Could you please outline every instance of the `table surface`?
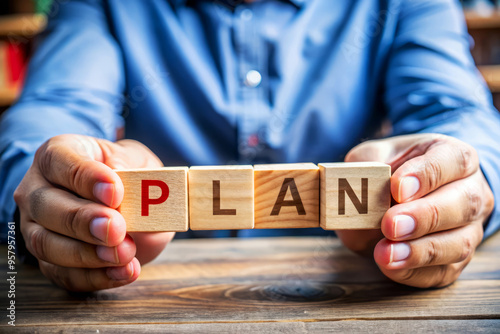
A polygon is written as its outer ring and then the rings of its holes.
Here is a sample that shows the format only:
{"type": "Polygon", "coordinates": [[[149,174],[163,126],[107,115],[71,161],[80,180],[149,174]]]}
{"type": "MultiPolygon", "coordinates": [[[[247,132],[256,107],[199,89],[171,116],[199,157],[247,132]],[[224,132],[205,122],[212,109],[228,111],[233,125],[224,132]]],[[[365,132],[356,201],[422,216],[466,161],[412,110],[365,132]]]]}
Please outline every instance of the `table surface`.
{"type": "MultiPolygon", "coordinates": [[[[89,294],[70,294],[54,286],[35,269],[30,267],[19,268],[16,281],[16,332],[53,332],[102,333],[174,332],[232,333],[258,331],[274,331],[290,333],[317,332],[360,332],[383,333],[415,331],[452,333],[477,331],[500,333],[500,233],[485,242],[478,250],[474,258],[456,283],[446,288],[422,290],[395,284],[384,277],[371,259],[359,257],[343,247],[337,239],[329,237],[176,240],[152,263],[144,267],[140,277],[133,285],[89,294]]],[[[7,302],[7,288],[3,277],[0,291],[1,309],[4,315],[7,302]]],[[[3,273],[7,273],[6,258],[7,251],[5,247],[1,249],[0,266],[3,273]]],[[[2,315],[0,333],[13,331],[2,315]]]]}

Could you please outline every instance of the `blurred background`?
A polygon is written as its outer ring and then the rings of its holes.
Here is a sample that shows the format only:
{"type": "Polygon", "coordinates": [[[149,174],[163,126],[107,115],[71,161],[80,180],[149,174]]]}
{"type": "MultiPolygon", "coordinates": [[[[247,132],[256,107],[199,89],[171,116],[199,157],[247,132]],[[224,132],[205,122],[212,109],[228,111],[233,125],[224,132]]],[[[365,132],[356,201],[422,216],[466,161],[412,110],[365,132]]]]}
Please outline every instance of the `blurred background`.
{"type": "MultiPolygon", "coordinates": [[[[34,36],[45,27],[46,16],[50,15],[51,2],[60,0],[0,0],[0,113],[15,101],[22,87],[24,74],[31,50],[34,36]]],[[[467,23],[472,40],[472,53],[478,67],[493,93],[495,106],[500,110],[500,0],[462,0],[462,4],[465,12],[467,23]]]]}

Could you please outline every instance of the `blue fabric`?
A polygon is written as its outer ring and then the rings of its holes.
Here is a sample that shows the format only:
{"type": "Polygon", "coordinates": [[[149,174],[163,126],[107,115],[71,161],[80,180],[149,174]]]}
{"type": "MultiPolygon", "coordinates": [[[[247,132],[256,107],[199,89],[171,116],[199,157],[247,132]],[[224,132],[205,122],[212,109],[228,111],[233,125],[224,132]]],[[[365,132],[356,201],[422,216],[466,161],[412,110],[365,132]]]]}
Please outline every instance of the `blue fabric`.
{"type": "MultiPolygon", "coordinates": [[[[393,135],[423,132],[436,132],[451,135],[471,144],[479,151],[482,168],[499,202],[500,196],[500,119],[483,81],[478,74],[469,51],[469,39],[459,3],[451,0],[385,1],[344,0],[258,1],[251,3],[239,1],[130,0],[55,1],[48,28],[42,35],[30,64],[25,89],[18,103],[4,114],[0,123],[0,221],[3,227],[11,220],[15,205],[11,195],[27,169],[38,146],[52,136],[65,133],[77,133],[115,140],[118,129],[125,126],[125,136],[142,142],[149,147],[168,165],[187,165],[276,162],[325,162],[342,160],[347,151],[364,139],[372,138],[385,118],[393,124],[393,135]],[[245,79],[250,70],[259,71],[261,82],[245,79]]],[[[485,230],[490,235],[500,227],[498,204],[485,230]]],[[[292,231],[255,230],[238,232],[241,236],[274,235],[292,231]]],[[[294,230],[300,235],[311,230],[294,230]]],[[[214,235],[229,235],[225,230],[214,235]]]]}

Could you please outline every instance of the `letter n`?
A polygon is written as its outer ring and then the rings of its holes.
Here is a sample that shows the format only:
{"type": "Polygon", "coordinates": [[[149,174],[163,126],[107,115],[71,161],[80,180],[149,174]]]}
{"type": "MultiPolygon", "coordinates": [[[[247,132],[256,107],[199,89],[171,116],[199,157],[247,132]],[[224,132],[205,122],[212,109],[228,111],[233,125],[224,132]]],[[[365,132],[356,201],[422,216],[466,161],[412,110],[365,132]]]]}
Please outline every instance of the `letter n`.
{"type": "Polygon", "coordinates": [[[368,214],[368,178],[361,178],[361,202],[348,182],[346,178],[339,178],[338,187],[339,191],[338,198],[338,215],[345,215],[345,195],[346,192],[359,214],[368,214]]]}

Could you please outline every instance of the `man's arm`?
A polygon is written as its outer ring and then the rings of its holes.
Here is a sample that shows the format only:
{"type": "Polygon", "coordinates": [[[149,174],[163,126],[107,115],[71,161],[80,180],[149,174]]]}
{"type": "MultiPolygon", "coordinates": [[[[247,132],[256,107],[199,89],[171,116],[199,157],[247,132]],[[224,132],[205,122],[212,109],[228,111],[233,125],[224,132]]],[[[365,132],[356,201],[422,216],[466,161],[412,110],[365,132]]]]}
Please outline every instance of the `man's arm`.
{"type": "Polygon", "coordinates": [[[392,166],[391,192],[396,204],[387,211],[381,222],[381,231],[338,231],[338,235],[351,250],[366,254],[371,251],[383,274],[397,282],[418,287],[442,287],[454,282],[469,262],[484,235],[489,235],[499,228],[498,205],[495,210],[493,191],[498,199],[500,194],[500,181],[497,167],[500,163],[499,135],[500,119],[491,102],[491,97],[477,74],[468,47],[468,39],[461,10],[457,2],[449,0],[399,1],[397,31],[388,60],[384,89],[384,99],[393,127],[393,138],[365,142],[349,152],[345,161],[375,160],[384,161],[392,166]],[[482,230],[491,215],[485,234],[482,230]]]}
{"type": "Polygon", "coordinates": [[[108,29],[105,15],[100,1],[74,1],[61,4],[57,3],[54,9],[55,16],[50,19],[46,30],[39,39],[37,49],[30,63],[24,90],[19,102],[5,113],[0,122],[0,225],[5,228],[7,221],[12,221],[15,205],[12,195],[31,164],[35,153],[42,143],[54,136],[65,133],[82,134],[114,141],[117,128],[121,125],[121,97],[125,84],[120,51],[108,29]]]}
{"type": "Polygon", "coordinates": [[[126,234],[126,223],[117,209],[123,197],[123,184],[112,168],[153,168],[162,166],[162,162],[145,146],[135,141],[123,140],[114,143],[117,129],[122,126],[121,109],[121,98],[125,85],[120,51],[108,29],[104,1],[84,0],[56,4],[57,15],[53,17],[30,64],[26,85],[19,103],[9,110],[0,122],[0,167],[2,222],[10,221],[15,206],[12,195],[19,208],[20,230],[28,251],[36,257],[42,273],[57,284],[69,290],[84,291],[111,288],[131,283],[139,276],[142,264],[151,261],[173,237],[174,233],[156,233],[126,234]]]}
{"type": "MultiPolygon", "coordinates": [[[[397,34],[390,57],[386,79],[385,101],[393,126],[393,136],[414,133],[439,133],[449,135],[473,146],[478,154],[481,168],[490,185],[496,199],[500,199],[500,114],[493,106],[491,95],[476,68],[469,49],[470,38],[467,32],[462,10],[458,2],[449,0],[402,1],[397,34]]],[[[485,239],[500,228],[500,207],[497,203],[489,221],[485,227],[485,239]]]]}

